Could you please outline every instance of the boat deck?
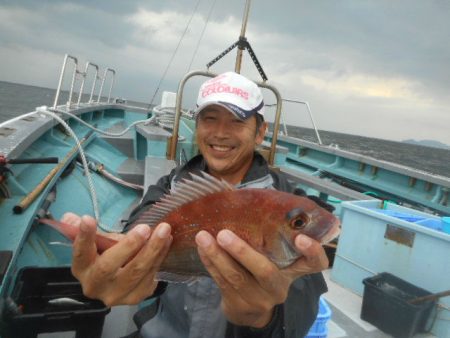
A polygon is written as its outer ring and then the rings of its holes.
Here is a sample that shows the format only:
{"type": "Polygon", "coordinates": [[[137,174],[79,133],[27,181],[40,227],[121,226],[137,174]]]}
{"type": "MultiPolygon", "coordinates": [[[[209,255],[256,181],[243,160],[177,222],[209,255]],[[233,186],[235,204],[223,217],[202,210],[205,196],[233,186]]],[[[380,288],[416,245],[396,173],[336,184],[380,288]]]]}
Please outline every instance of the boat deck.
{"type": "MultiPolygon", "coordinates": [[[[374,326],[360,318],[362,302],[362,297],[343,287],[334,282],[330,278],[331,270],[325,270],[324,275],[330,290],[323,296],[332,310],[331,318],[327,323],[328,331],[327,338],[388,338],[392,336],[381,331],[374,326]]],[[[119,306],[113,309],[110,314],[106,317],[102,338],[115,338],[126,334],[132,332],[135,328],[131,318],[138,307],[119,306]]],[[[75,337],[75,332],[66,332],[64,333],[48,333],[39,335],[40,338],[71,338],[75,337]]],[[[428,333],[415,334],[414,338],[438,338],[428,333]]]]}

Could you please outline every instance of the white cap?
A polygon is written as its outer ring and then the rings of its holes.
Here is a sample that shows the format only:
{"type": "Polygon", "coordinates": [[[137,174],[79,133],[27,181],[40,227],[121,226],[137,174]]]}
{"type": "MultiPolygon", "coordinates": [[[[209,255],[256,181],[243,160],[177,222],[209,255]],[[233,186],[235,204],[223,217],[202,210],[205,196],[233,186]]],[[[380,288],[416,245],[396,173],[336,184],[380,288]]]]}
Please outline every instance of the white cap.
{"type": "Polygon", "coordinates": [[[222,106],[239,118],[243,120],[257,113],[264,117],[264,105],[262,93],[260,89],[256,84],[245,77],[234,72],[226,72],[215,77],[203,83],[200,88],[197,103],[197,108],[195,112],[197,114],[206,107],[213,104],[222,106]]]}

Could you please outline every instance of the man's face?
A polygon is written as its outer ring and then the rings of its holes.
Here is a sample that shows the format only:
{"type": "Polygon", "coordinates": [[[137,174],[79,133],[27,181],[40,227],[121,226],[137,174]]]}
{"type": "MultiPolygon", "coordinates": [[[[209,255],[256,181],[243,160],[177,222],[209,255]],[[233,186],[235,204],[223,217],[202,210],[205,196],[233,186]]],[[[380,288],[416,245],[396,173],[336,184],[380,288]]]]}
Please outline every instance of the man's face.
{"type": "Polygon", "coordinates": [[[200,114],[197,121],[196,140],[200,151],[207,163],[209,172],[215,176],[224,177],[237,177],[241,180],[249,168],[252,162],[255,145],[260,144],[263,140],[267,123],[263,123],[257,131],[256,126],[256,117],[253,116],[245,120],[241,120],[235,116],[226,109],[218,105],[212,105],[205,108],[200,114]]]}

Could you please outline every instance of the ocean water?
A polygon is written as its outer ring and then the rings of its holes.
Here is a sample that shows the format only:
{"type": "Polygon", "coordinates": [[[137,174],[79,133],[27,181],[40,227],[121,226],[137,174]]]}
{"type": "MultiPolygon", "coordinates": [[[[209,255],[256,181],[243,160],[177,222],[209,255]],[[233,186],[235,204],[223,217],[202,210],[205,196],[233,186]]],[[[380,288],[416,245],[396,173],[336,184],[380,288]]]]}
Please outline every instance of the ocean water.
{"type": "MultiPolygon", "coordinates": [[[[339,146],[339,148],[375,158],[400,164],[443,176],[450,177],[450,150],[429,147],[380,139],[327,131],[320,131],[320,133],[323,144],[334,144],[339,146]]],[[[0,81],[0,123],[24,113],[34,111],[36,107],[44,105],[52,106],[56,89],[45,88],[0,81]]],[[[317,143],[316,135],[312,129],[292,126],[288,126],[288,135],[317,143]]],[[[62,92],[60,96],[59,105],[68,100],[68,92],[62,92]]],[[[128,101],[128,103],[139,106],[148,107],[147,103],[128,101]]],[[[88,97],[83,97],[84,102],[88,97]]]]}

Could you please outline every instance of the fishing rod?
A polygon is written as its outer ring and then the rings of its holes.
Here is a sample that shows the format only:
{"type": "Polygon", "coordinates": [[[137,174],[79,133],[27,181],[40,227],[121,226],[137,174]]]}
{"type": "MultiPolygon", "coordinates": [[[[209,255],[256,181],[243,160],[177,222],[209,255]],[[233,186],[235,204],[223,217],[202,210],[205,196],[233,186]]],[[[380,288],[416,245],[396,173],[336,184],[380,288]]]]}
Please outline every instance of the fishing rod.
{"type": "Polygon", "coordinates": [[[58,157],[29,158],[25,159],[7,159],[4,155],[0,155],[0,196],[3,198],[10,198],[10,192],[6,184],[7,174],[15,174],[6,166],[12,164],[43,164],[58,163],[58,157]]]}
{"type": "Polygon", "coordinates": [[[13,173],[10,169],[6,167],[9,164],[37,164],[58,163],[58,158],[56,157],[33,158],[23,159],[7,159],[4,155],[0,155],[0,183],[1,183],[6,180],[6,173],[10,173],[13,174],[13,173]]]}
{"type": "Polygon", "coordinates": [[[56,157],[33,158],[23,159],[8,159],[6,158],[2,155],[0,155],[0,166],[2,166],[8,164],[41,164],[54,163],[58,163],[58,158],[56,157]]]}
{"type": "Polygon", "coordinates": [[[446,291],[436,293],[414,298],[408,301],[411,304],[418,304],[427,301],[433,301],[438,299],[444,297],[450,296],[450,290],[446,290],[446,291]]]}
{"type": "MultiPolygon", "coordinates": [[[[73,157],[78,150],[78,145],[75,145],[67,154],[62,161],[58,163],[38,185],[26,196],[18,204],[13,207],[13,212],[16,214],[20,214],[31,205],[31,204],[42,192],[46,188],[49,183],[60,171],[73,157]]],[[[80,140],[80,144],[86,142],[93,133],[92,129],[80,140]]]]}

